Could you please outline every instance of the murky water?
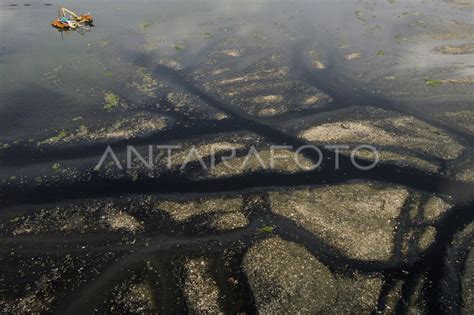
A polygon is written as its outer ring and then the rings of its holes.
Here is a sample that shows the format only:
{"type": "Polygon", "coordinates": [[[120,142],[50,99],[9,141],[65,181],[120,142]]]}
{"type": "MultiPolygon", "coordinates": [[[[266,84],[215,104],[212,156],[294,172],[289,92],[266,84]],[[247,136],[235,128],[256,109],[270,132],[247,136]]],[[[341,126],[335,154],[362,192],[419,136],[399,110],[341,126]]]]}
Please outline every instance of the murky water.
{"type": "MultiPolygon", "coordinates": [[[[473,308],[472,264],[474,175],[473,146],[474,5],[471,1],[66,1],[60,4],[79,13],[92,12],[95,26],[88,32],[58,32],[49,24],[57,15],[57,2],[0,1],[0,239],[1,265],[0,304],[5,312],[197,312],[315,312],[387,313],[451,311],[469,313],[473,308]],[[169,167],[158,154],[151,171],[138,162],[130,170],[120,170],[112,162],[94,170],[108,144],[125,166],[129,144],[145,155],[150,145],[180,145],[184,151],[194,146],[209,166],[211,147],[217,150],[217,170],[203,169],[197,158],[182,170],[176,163],[169,167]],[[312,144],[322,148],[322,164],[314,171],[297,169],[292,161],[282,161],[273,169],[260,169],[257,162],[237,171],[224,168],[223,160],[235,146],[237,162],[243,161],[252,145],[267,158],[270,145],[291,146],[284,154],[291,155],[299,147],[312,144]],[[341,152],[339,168],[335,168],[335,152],[323,146],[339,144],[351,147],[369,143],[380,152],[379,166],[367,172],[354,167],[349,151],[341,152]]],[[[319,160],[315,151],[307,150],[297,156],[307,164],[319,160]]],[[[374,156],[362,150],[357,157],[362,164],[370,164],[374,156]]],[[[185,153],[179,152],[172,156],[181,162],[185,153]]]]}

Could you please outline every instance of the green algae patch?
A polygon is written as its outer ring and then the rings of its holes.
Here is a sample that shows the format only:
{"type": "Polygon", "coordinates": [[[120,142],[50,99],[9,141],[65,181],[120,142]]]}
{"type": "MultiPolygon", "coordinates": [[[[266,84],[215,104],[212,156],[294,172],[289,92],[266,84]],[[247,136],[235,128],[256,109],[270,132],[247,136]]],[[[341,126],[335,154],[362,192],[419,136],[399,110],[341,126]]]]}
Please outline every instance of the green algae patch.
{"type": "Polygon", "coordinates": [[[5,143],[0,143],[0,149],[6,149],[10,147],[10,145],[5,143]]]}
{"type": "Polygon", "coordinates": [[[159,85],[157,80],[155,80],[147,70],[147,69],[142,67],[137,70],[137,79],[132,82],[132,86],[136,88],[139,92],[147,96],[152,97],[156,97],[155,92],[159,85]]]}
{"type": "Polygon", "coordinates": [[[181,51],[185,49],[185,46],[184,45],[176,44],[172,46],[174,47],[176,51],[181,51]]]}
{"type": "Polygon", "coordinates": [[[443,81],[442,80],[430,79],[426,78],[425,81],[426,85],[433,87],[437,86],[443,83],[443,81]]]}
{"type": "Polygon", "coordinates": [[[141,23],[140,26],[141,29],[144,30],[148,29],[151,25],[152,26],[153,23],[149,21],[145,21],[141,23]]]}
{"type": "Polygon", "coordinates": [[[109,91],[105,91],[107,92],[104,92],[104,100],[103,109],[106,110],[110,111],[117,107],[119,105],[120,97],[115,94],[109,91]]]}
{"type": "Polygon", "coordinates": [[[37,143],[39,144],[36,145],[41,146],[47,144],[53,144],[58,142],[67,137],[69,135],[65,132],[67,131],[59,131],[58,134],[43,141],[37,143]]]}
{"type": "Polygon", "coordinates": [[[379,50],[376,54],[376,56],[384,56],[385,54],[385,52],[381,50],[379,50]]]}
{"type": "Polygon", "coordinates": [[[266,233],[272,233],[274,229],[274,227],[272,226],[262,226],[264,227],[260,228],[260,231],[266,233]]]}
{"type": "Polygon", "coordinates": [[[51,168],[53,170],[51,171],[58,172],[61,170],[61,165],[58,163],[54,163],[51,168]]]}

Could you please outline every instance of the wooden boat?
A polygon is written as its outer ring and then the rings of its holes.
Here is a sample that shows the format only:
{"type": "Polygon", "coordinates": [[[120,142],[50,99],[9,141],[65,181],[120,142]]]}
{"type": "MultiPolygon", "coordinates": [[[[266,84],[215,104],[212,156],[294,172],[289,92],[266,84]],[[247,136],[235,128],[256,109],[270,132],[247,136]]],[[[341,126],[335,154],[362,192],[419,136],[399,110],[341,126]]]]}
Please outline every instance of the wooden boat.
{"type": "Polygon", "coordinates": [[[91,13],[86,13],[88,14],[83,14],[77,17],[74,17],[75,21],[80,23],[91,24],[93,23],[93,19],[92,15],[89,14],[91,13]]]}
{"type": "Polygon", "coordinates": [[[52,21],[51,25],[56,28],[59,29],[63,30],[67,30],[71,29],[70,25],[59,20],[60,19],[55,19],[57,20],[52,21]]]}
{"type": "Polygon", "coordinates": [[[66,30],[75,29],[82,26],[87,25],[92,26],[93,21],[93,17],[89,13],[85,14],[79,15],[65,8],[61,8],[58,10],[59,18],[53,21],[52,21],[51,25],[56,28],[62,30],[66,30]],[[69,15],[69,18],[64,19],[65,15],[69,15]]]}

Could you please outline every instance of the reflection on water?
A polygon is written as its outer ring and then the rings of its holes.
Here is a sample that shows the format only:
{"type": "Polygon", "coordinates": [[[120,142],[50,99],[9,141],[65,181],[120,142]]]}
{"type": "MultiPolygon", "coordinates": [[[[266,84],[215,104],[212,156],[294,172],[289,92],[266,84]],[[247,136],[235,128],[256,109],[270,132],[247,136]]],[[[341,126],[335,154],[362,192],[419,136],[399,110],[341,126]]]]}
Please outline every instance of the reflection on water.
{"type": "MultiPolygon", "coordinates": [[[[63,4],[81,12],[93,12],[97,25],[93,32],[85,34],[71,33],[62,36],[48,24],[56,17],[55,7],[36,3],[26,7],[19,2],[14,7],[3,1],[1,9],[1,29],[2,115],[2,140],[11,141],[32,137],[40,129],[48,128],[59,129],[67,127],[67,119],[85,115],[96,108],[101,98],[100,91],[114,88],[114,80],[103,63],[113,58],[121,58],[114,66],[126,68],[126,63],[137,63],[144,51],[175,62],[177,57],[184,70],[198,67],[212,48],[230,38],[238,37],[243,46],[258,43],[276,51],[285,53],[288,58],[301,58],[302,50],[315,50],[320,57],[313,64],[332,68],[324,75],[342,85],[347,80],[354,86],[381,78],[391,69],[414,68],[422,73],[438,64],[453,61],[445,56],[424,57],[426,50],[415,40],[408,39],[409,46],[414,46],[415,54],[408,52],[404,40],[420,25],[428,24],[431,16],[442,12],[443,19],[455,18],[461,22],[468,20],[470,11],[439,4],[382,1],[375,5],[356,1],[284,2],[276,4],[269,1],[201,1],[192,2],[150,1],[135,3],[128,1],[76,1],[63,4]],[[355,64],[347,64],[339,57],[359,54],[364,57],[355,64]],[[110,46],[105,53],[102,46],[110,46]],[[52,86],[51,81],[61,86],[52,86]]],[[[454,61],[473,61],[469,56],[461,56],[454,61]]],[[[392,86],[383,86],[381,92],[386,93],[392,86]]],[[[252,62],[250,55],[247,63],[252,62]]]]}
{"type": "MultiPolygon", "coordinates": [[[[1,252],[8,253],[7,265],[0,289],[0,304],[6,311],[114,311],[270,312],[325,311],[365,313],[416,310],[423,312],[443,309],[472,310],[472,253],[473,151],[473,4],[468,1],[216,1],[64,1],[61,6],[93,15],[95,27],[89,32],[59,32],[49,24],[57,17],[56,3],[15,1],[0,2],[0,159],[1,252]],[[245,170],[228,172],[219,157],[217,171],[201,170],[196,159],[185,172],[159,165],[151,171],[139,168],[121,172],[107,165],[99,171],[93,169],[110,143],[122,162],[126,157],[126,145],[132,144],[144,153],[148,145],[166,144],[194,147],[204,156],[217,147],[221,158],[234,145],[238,162],[252,145],[266,154],[270,145],[370,144],[378,147],[381,165],[369,173],[350,169],[348,152],[341,152],[341,169],[334,170],[334,152],[327,150],[321,168],[313,172],[298,172],[288,160],[272,171],[260,170],[255,163],[245,170]],[[28,268],[23,256],[37,260],[35,268],[28,268]],[[462,261],[466,266],[461,279],[462,261]]],[[[357,157],[370,163],[374,157],[362,150],[357,157]]],[[[316,155],[305,152],[305,158],[314,161],[316,155]]]]}

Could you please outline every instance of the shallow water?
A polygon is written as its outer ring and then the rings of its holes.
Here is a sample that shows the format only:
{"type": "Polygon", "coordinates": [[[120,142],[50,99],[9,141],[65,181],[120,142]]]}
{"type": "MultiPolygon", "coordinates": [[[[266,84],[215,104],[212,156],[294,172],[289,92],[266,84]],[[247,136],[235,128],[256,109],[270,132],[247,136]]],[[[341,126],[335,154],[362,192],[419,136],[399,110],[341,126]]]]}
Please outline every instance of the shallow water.
{"type": "MultiPolygon", "coordinates": [[[[152,289],[154,311],[203,311],[194,304],[190,287],[204,284],[186,282],[186,261],[200,256],[211,260],[210,273],[217,283],[221,310],[229,312],[261,310],[258,289],[244,265],[247,250],[259,241],[276,236],[301,245],[338,276],[360,273],[382,279],[383,284],[369,310],[390,313],[389,294],[400,281],[404,284],[395,301],[396,312],[417,308],[423,312],[473,307],[460,302],[471,288],[458,282],[464,267],[452,262],[472,251],[472,232],[457,246],[455,234],[471,224],[474,193],[472,156],[474,148],[472,98],[473,54],[442,54],[439,46],[473,44],[473,5],[438,1],[139,1],[66,1],[60,4],[80,13],[92,12],[95,26],[88,32],[58,32],[49,25],[56,16],[56,3],[0,1],[0,199],[2,227],[0,251],[5,254],[0,303],[7,311],[32,310],[47,311],[132,311],[133,307],[148,307],[120,297],[130,282],[145,281],[152,289]],[[403,205],[394,228],[392,257],[386,261],[350,257],[333,238],[309,231],[302,223],[273,212],[271,192],[299,189],[340,185],[353,182],[384,187],[406,187],[412,194],[403,205]],[[347,155],[341,157],[340,170],[334,170],[334,151],[324,149],[323,164],[315,171],[288,172],[289,165],[273,171],[248,171],[220,178],[201,170],[197,161],[184,171],[164,169],[162,165],[149,172],[138,169],[126,173],[109,166],[99,172],[93,170],[109,143],[123,162],[128,144],[145,153],[147,146],[173,143],[186,147],[226,141],[264,149],[271,144],[298,146],[310,144],[371,144],[387,155],[373,171],[355,169],[347,155]],[[217,230],[202,213],[182,222],[149,206],[147,196],[161,200],[190,200],[244,195],[242,212],[249,223],[236,229],[217,230]],[[69,227],[79,222],[75,216],[57,232],[47,213],[60,209],[54,216],[67,217],[71,207],[85,213],[85,220],[110,222],[111,213],[96,211],[88,202],[106,203],[143,221],[143,231],[108,230],[69,227]],[[449,209],[435,223],[412,222],[408,213],[427,204],[430,195],[450,203],[449,209]],[[77,278],[74,269],[92,267],[80,258],[58,276],[51,276],[49,264],[60,264],[65,257],[79,257],[78,251],[86,253],[98,268],[77,278]],[[426,225],[433,227],[437,233],[427,252],[419,253],[412,248],[423,232],[410,230],[426,225]],[[34,274],[29,272],[23,256],[38,260],[34,274]],[[404,238],[409,237],[409,254],[403,253],[404,238]],[[260,233],[261,226],[274,226],[270,233],[260,233]],[[148,264],[163,270],[154,275],[148,264]],[[237,279],[237,284],[229,284],[227,279],[237,279]],[[319,138],[304,137],[315,133],[319,138]]],[[[302,154],[311,161],[318,160],[313,151],[302,154]]],[[[335,217],[346,213],[334,203],[335,217]]]]}

